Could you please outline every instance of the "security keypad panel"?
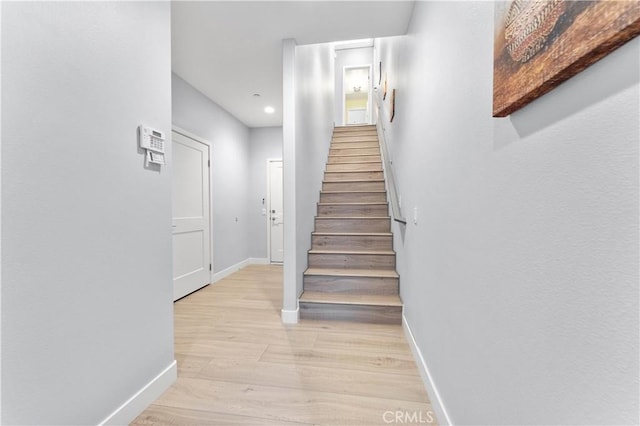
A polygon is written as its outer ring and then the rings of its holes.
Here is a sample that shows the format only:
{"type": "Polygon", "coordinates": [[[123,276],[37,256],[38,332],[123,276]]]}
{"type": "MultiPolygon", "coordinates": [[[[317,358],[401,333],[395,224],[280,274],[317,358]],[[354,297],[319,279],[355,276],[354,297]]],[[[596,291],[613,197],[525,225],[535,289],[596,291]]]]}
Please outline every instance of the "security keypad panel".
{"type": "Polygon", "coordinates": [[[165,164],[164,150],[165,150],[164,146],[165,138],[163,132],[141,125],[139,127],[139,139],[140,147],[146,150],[146,161],[149,163],[159,164],[161,165],[165,164]]]}

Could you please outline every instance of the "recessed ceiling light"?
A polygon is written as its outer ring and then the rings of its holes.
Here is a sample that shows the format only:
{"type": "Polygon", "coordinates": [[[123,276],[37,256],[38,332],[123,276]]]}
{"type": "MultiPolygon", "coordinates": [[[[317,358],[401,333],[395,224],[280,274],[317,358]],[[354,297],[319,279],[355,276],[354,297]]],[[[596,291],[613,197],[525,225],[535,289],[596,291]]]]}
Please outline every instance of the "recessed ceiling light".
{"type": "Polygon", "coordinates": [[[273,107],[269,106],[268,106],[264,108],[264,112],[268,114],[272,114],[276,111],[275,110],[273,107]]]}

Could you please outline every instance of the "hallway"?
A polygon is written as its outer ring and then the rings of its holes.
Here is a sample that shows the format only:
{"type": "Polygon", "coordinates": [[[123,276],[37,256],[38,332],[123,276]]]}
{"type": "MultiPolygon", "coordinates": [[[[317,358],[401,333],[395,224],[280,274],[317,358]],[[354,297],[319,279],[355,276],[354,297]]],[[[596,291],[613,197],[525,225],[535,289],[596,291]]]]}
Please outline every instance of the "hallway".
{"type": "Polygon", "coordinates": [[[175,348],[178,365],[178,381],[134,421],[133,425],[160,424],[378,424],[396,423],[396,416],[402,416],[404,424],[418,423],[431,425],[431,406],[400,325],[377,325],[342,322],[328,322],[303,320],[296,326],[284,326],[280,319],[282,288],[282,267],[252,265],[175,303],[175,348]]]}

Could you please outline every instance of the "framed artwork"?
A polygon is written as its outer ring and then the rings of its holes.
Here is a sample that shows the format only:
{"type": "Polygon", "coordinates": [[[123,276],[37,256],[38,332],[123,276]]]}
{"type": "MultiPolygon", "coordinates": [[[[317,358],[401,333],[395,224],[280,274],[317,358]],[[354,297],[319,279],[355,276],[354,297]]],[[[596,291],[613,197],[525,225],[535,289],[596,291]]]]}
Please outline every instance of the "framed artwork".
{"type": "Polygon", "coordinates": [[[633,38],[640,34],[640,0],[614,1],[610,0],[590,1],[556,0],[515,0],[495,3],[494,81],[493,92],[493,117],[505,117],[546,93],[633,38]]]}
{"type": "Polygon", "coordinates": [[[395,101],[396,89],[393,89],[391,93],[391,99],[390,118],[390,122],[394,122],[393,121],[395,114],[395,101]]]}
{"type": "Polygon", "coordinates": [[[383,100],[386,100],[387,92],[387,76],[385,72],[385,77],[383,91],[383,100]]]}

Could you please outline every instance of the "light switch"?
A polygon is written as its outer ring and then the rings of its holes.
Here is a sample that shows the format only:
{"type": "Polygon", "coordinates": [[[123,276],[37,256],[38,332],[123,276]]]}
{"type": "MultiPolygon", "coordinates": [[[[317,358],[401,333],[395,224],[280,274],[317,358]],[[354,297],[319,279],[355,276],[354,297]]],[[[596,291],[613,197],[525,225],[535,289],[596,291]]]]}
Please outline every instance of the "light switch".
{"type": "Polygon", "coordinates": [[[413,220],[414,224],[417,225],[418,221],[418,208],[416,207],[414,207],[413,220]]]}
{"type": "Polygon", "coordinates": [[[262,208],[261,210],[261,214],[262,216],[266,216],[267,212],[266,208],[262,208]]]}

